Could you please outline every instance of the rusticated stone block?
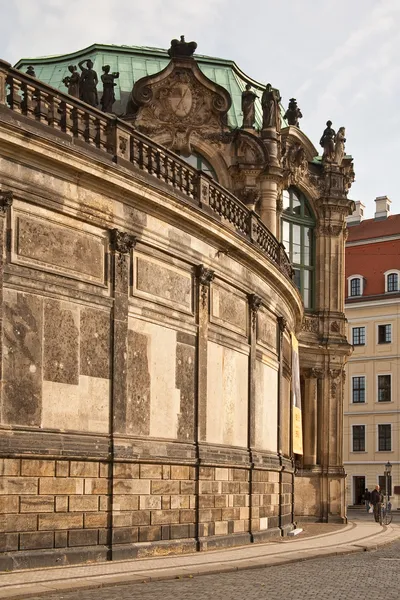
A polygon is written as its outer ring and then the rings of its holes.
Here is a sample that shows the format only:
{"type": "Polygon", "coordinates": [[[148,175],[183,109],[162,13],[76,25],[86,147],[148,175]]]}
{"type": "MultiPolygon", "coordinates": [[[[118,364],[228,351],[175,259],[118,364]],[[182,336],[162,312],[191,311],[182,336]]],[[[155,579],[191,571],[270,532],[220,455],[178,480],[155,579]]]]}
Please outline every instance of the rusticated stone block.
{"type": "Polygon", "coordinates": [[[99,477],[110,477],[111,472],[110,474],[111,469],[109,464],[107,463],[100,463],[99,466],[99,477]]]}
{"type": "Polygon", "coordinates": [[[110,377],[109,368],[110,346],[110,318],[109,314],[103,311],[90,308],[81,309],[80,318],[81,337],[80,342],[80,371],[81,375],[106,379],[110,377]]]}
{"type": "Polygon", "coordinates": [[[232,469],[232,479],[235,481],[248,481],[249,473],[247,470],[241,469],[232,469]]]}
{"type": "MultiPolygon", "coordinates": [[[[140,508],[141,510],[146,509],[161,509],[162,505],[161,498],[161,496],[151,495],[147,495],[143,496],[140,496],[140,508]]],[[[179,508],[177,507],[172,507],[175,508],[179,508]]]]}
{"type": "Polygon", "coordinates": [[[171,496],[171,509],[189,509],[190,507],[190,497],[188,496],[171,496]]]}
{"type": "Polygon", "coordinates": [[[21,476],[46,476],[53,477],[55,474],[55,462],[48,460],[29,460],[23,459],[21,462],[21,476]]]}
{"type": "Polygon", "coordinates": [[[68,477],[69,475],[69,461],[56,461],[56,476],[59,477],[68,477]]]}
{"type": "Polygon", "coordinates": [[[57,496],[55,499],[55,511],[58,512],[68,512],[68,496],[57,496]]]}
{"type": "Polygon", "coordinates": [[[115,479],[139,479],[140,475],[140,468],[139,464],[129,463],[117,463],[113,465],[113,475],[115,479]]]}
{"type": "Polygon", "coordinates": [[[214,501],[216,509],[217,508],[224,508],[228,506],[228,497],[225,495],[216,495],[218,496],[214,496],[214,501]]]}
{"type": "Polygon", "coordinates": [[[161,526],[147,526],[139,528],[139,542],[146,542],[157,541],[161,540],[161,526]]]}
{"type": "Polygon", "coordinates": [[[18,515],[12,514],[10,515],[0,515],[0,531],[5,532],[14,532],[33,531],[37,529],[37,515],[18,515]]]}
{"type": "Polygon", "coordinates": [[[83,514],[58,513],[56,514],[39,515],[39,524],[38,529],[40,530],[79,529],[83,528],[83,514]]]}
{"type": "Polygon", "coordinates": [[[135,510],[139,509],[139,496],[135,495],[115,495],[113,498],[113,506],[114,510],[124,511],[135,510]]]}
{"type": "Polygon", "coordinates": [[[170,526],[168,525],[162,525],[161,528],[162,536],[162,540],[166,540],[170,539],[170,526]]]}
{"type": "Polygon", "coordinates": [[[114,481],[113,488],[114,493],[119,495],[128,494],[132,494],[143,495],[150,494],[150,480],[139,480],[141,479],[133,480],[124,479],[120,480],[114,481]]]}
{"type": "Polygon", "coordinates": [[[115,527],[131,527],[133,523],[132,522],[132,513],[128,512],[125,512],[121,513],[114,513],[112,516],[112,526],[115,527]]]}
{"type": "Polygon", "coordinates": [[[97,478],[99,474],[99,464],[96,462],[71,461],[70,466],[70,477],[84,477],[97,478]]]}
{"type": "Polygon", "coordinates": [[[179,523],[179,510],[157,510],[151,512],[151,524],[153,525],[162,524],[166,524],[179,523]]]}
{"type": "Polygon", "coordinates": [[[0,496],[0,513],[8,513],[6,514],[14,513],[18,513],[19,511],[19,500],[18,496],[0,496]]]}
{"type": "Polygon", "coordinates": [[[180,493],[183,495],[190,495],[195,494],[196,488],[196,482],[194,481],[181,481],[180,486],[180,493]]]}
{"type": "Polygon", "coordinates": [[[217,494],[221,493],[221,489],[223,494],[227,492],[222,491],[222,487],[226,482],[203,481],[199,481],[199,493],[202,494],[217,494]]]}
{"type": "Polygon", "coordinates": [[[225,482],[224,480],[221,484],[221,488],[222,494],[239,494],[240,492],[240,482],[238,481],[231,481],[225,482]]]}
{"type": "Polygon", "coordinates": [[[212,467],[200,467],[199,472],[199,479],[202,480],[215,480],[215,469],[212,467]]]}
{"type": "Polygon", "coordinates": [[[170,528],[170,538],[173,539],[180,539],[189,537],[189,525],[187,524],[183,524],[185,525],[179,524],[180,525],[172,524],[170,528]]]}
{"type": "Polygon", "coordinates": [[[244,520],[238,520],[234,521],[233,531],[234,533],[243,532],[245,531],[245,524],[244,520]]]}
{"type": "Polygon", "coordinates": [[[51,494],[60,494],[58,495],[67,494],[83,494],[83,479],[59,478],[52,478],[39,478],[39,493],[44,495],[51,494]]]}
{"type": "Polygon", "coordinates": [[[227,508],[225,509],[221,509],[221,520],[225,520],[227,521],[232,520],[236,520],[240,518],[240,508],[227,508]]]}
{"type": "Polygon", "coordinates": [[[104,513],[98,512],[100,513],[88,513],[84,515],[84,528],[103,528],[107,527],[110,519],[109,513],[104,513]]]}
{"type": "Polygon", "coordinates": [[[229,469],[227,468],[215,468],[215,480],[220,481],[225,481],[229,480],[229,469]]]}
{"type": "Polygon", "coordinates": [[[68,539],[68,532],[66,531],[56,531],[54,534],[54,544],[56,548],[63,548],[67,547],[68,539]]]}
{"type": "Polygon", "coordinates": [[[176,479],[183,480],[188,480],[189,478],[189,467],[187,466],[171,465],[171,479],[176,480],[176,479]]]}
{"type": "Polygon", "coordinates": [[[114,544],[125,544],[134,543],[138,541],[138,527],[130,527],[128,528],[122,528],[114,529],[112,533],[112,540],[114,544]]]}
{"type": "Polygon", "coordinates": [[[163,465],[162,468],[162,478],[165,479],[170,479],[170,466],[168,465],[163,465]]]}
{"type": "Polygon", "coordinates": [[[181,510],[180,513],[180,523],[194,523],[196,519],[196,514],[195,510],[191,509],[192,510],[181,510]]]}
{"type": "Polygon", "coordinates": [[[79,330],[76,323],[78,312],[76,305],[64,303],[50,299],[44,300],[44,334],[43,338],[44,342],[43,355],[43,376],[44,380],[53,382],[76,385],[79,385],[79,330]]]}
{"type": "Polygon", "coordinates": [[[86,529],[82,530],[76,530],[68,532],[68,544],[70,547],[77,546],[89,546],[98,544],[98,534],[97,530],[86,529]]]}
{"type": "MultiPolygon", "coordinates": [[[[167,481],[161,480],[163,481],[152,481],[151,483],[151,494],[170,495],[178,495],[180,492],[180,481],[170,481],[172,480],[167,481]]],[[[142,492],[145,493],[150,493],[150,492],[142,492]]]]}
{"type": "MultiPolygon", "coordinates": [[[[138,511],[135,511],[131,513],[132,519],[132,524],[135,525],[139,525],[143,526],[150,525],[150,514],[151,514],[150,510],[142,510],[138,511]]],[[[156,522],[153,523],[157,524],[156,522]]],[[[160,512],[162,511],[157,511],[160,512]]]]}
{"type": "Polygon", "coordinates": [[[85,495],[81,496],[71,496],[69,500],[69,512],[86,512],[97,511],[99,507],[99,501],[98,496],[85,495]]]}
{"type": "Polygon", "coordinates": [[[215,535],[227,535],[228,533],[228,522],[226,521],[220,521],[215,523],[215,535]]]}
{"type": "Polygon", "coordinates": [[[41,496],[22,496],[20,504],[20,513],[41,513],[54,512],[54,496],[41,496]]]}
{"type": "Polygon", "coordinates": [[[143,479],[162,479],[162,465],[140,464],[140,478],[143,479]]]}
{"type": "Polygon", "coordinates": [[[36,532],[32,533],[21,533],[20,538],[20,550],[39,549],[44,549],[53,548],[54,544],[54,536],[53,532],[36,532]]]}
{"type": "Polygon", "coordinates": [[[0,476],[18,476],[20,473],[20,459],[0,458],[0,476]]]}
{"type": "Polygon", "coordinates": [[[18,550],[18,533],[0,533],[0,552],[7,552],[14,551],[18,550]]]}
{"type": "Polygon", "coordinates": [[[101,478],[90,478],[84,480],[84,492],[85,494],[102,495],[109,493],[109,484],[107,479],[101,478]]]}
{"type": "Polygon", "coordinates": [[[233,500],[233,506],[237,506],[244,507],[248,502],[248,496],[244,495],[245,494],[242,494],[238,495],[234,495],[233,500]]]}
{"type": "Polygon", "coordinates": [[[37,493],[38,489],[38,478],[18,477],[8,477],[0,479],[0,494],[7,494],[11,495],[13,494],[20,495],[31,494],[33,495],[37,493]]]}
{"type": "Polygon", "coordinates": [[[171,507],[171,497],[169,496],[162,496],[162,501],[161,506],[162,510],[169,510],[171,507]]]}
{"type": "Polygon", "coordinates": [[[102,511],[107,511],[111,510],[111,497],[109,496],[100,496],[99,499],[99,510],[102,511]]]}
{"type": "Polygon", "coordinates": [[[202,508],[214,508],[215,502],[214,498],[216,498],[212,495],[200,495],[199,498],[199,507],[202,508]]]}

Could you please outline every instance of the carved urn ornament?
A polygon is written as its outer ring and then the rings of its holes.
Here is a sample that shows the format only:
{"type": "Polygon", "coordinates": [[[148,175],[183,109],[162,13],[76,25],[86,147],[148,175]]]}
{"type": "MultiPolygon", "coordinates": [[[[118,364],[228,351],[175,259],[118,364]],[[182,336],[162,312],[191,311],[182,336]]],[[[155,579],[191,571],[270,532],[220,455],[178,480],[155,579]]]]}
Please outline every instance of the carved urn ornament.
{"type": "Polygon", "coordinates": [[[295,98],[291,98],[289,102],[288,108],[283,118],[286,119],[289,125],[299,127],[299,119],[303,116],[300,109],[297,105],[297,102],[295,98]]]}

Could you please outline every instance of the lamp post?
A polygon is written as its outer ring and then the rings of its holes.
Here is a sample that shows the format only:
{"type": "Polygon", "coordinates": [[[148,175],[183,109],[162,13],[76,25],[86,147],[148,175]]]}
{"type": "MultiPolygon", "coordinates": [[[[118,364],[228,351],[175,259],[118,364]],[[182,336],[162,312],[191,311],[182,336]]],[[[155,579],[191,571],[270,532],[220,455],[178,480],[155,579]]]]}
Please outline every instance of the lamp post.
{"type": "Polygon", "coordinates": [[[385,504],[386,512],[387,513],[389,501],[390,501],[390,492],[389,488],[390,478],[392,468],[392,464],[388,461],[385,465],[385,472],[384,470],[385,480],[386,500],[385,504]]]}

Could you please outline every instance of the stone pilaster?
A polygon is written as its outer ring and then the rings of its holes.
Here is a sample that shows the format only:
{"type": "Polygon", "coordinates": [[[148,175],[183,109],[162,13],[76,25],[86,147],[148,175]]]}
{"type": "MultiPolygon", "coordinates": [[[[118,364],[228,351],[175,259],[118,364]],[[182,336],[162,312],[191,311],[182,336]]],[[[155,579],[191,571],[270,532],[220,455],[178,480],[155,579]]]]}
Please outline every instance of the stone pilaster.
{"type": "Polygon", "coordinates": [[[113,352],[112,375],[112,409],[111,413],[112,423],[112,432],[123,433],[126,429],[127,387],[127,362],[128,310],[130,254],[136,243],[136,237],[114,228],[111,232],[111,258],[112,280],[112,291],[114,300],[113,317],[113,352]]]}
{"type": "MultiPolygon", "coordinates": [[[[0,193],[0,308],[0,340],[3,340],[3,309],[4,311],[3,294],[4,266],[6,261],[7,245],[7,215],[9,214],[13,201],[13,192],[9,190],[1,190],[0,193]]],[[[0,344],[0,381],[3,382],[3,343],[0,344]]],[[[2,403],[2,394],[3,386],[0,386],[0,407],[2,403]]]]}
{"type": "Polygon", "coordinates": [[[197,384],[198,396],[198,425],[197,438],[199,442],[206,440],[207,399],[207,364],[208,342],[209,309],[210,301],[210,285],[214,277],[214,272],[203,265],[197,266],[197,307],[198,329],[198,380],[197,384]]]}
{"type": "Polygon", "coordinates": [[[323,378],[323,371],[314,368],[305,371],[305,390],[302,409],[303,429],[303,464],[305,468],[317,465],[317,451],[318,427],[317,419],[318,417],[318,379],[323,378]]]}

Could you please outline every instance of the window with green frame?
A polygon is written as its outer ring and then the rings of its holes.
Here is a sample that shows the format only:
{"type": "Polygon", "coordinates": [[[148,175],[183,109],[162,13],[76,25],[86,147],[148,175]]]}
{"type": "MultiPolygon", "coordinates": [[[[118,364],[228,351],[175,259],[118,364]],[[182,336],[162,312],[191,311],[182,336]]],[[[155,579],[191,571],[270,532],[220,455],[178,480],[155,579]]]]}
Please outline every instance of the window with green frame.
{"type": "Polygon", "coordinates": [[[314,239],[315,219],[305,196],[295,188],[292,187],[283,191],[283,212],[281,220],[281,239],[292,263],[294,271],[294,280],[302,295],[304,303],[305,309],[314,309],[314,303],[315,258],[314,239]]]}
{"type": "Polygon", "coordinates": [[[208,174],[214,179],[218,182],[218,179],[215,171],[208,161],[201,155],[197,153],[193,153],[187,157],[182,157],[186,162],[197,169],[202,171],[208,174]]]}

